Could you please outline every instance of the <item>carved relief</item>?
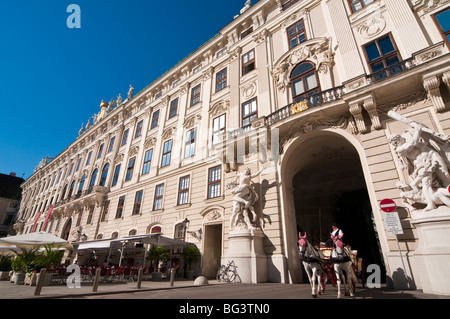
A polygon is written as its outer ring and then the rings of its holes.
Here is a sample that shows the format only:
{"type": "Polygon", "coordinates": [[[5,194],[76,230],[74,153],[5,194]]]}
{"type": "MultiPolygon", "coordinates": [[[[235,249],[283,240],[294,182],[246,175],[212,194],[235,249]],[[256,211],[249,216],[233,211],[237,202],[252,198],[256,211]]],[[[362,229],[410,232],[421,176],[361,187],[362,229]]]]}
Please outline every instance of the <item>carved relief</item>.
{"type": "Polygon", "coordinates": [[[176,130],[176,126],[172,127],[169,127],[164,130],[161,137],[163,138],[161,139],[167,139],[175,135],[176,130]]]}
{"type": "Polygon", "coordinates": [[[209,112],[212,116],[215,116],[228,110],[230,106],[230,101],[228,100],[223,100],[214,104],[210,107],[209,112]]]}
{"type": "Polygon", "coordinates": [[[380,14],[373,17],[367,19],[366,22],[358,27],[357,30],[361,36],[365,39],[369,39],[378,35],[379,34],[384,30],[386,26],[386,22],[384,18],[381,14],[380,14]]]}
{"type": "Polygon", "coordinates": [[[185,129],[189,129],[193,127],[198,120],[202,120],[200,119],[202,118],[200,114],[196,114],[189,117],[184,121],[183,126],[185,129]]]}
{"type": "Polygon", "coordinates": [[[154,146],[156,144],[157,138],[153,137],[149,137],[145,140],[144,147],[146,149],[147,149],[154,146]]]}
{"type": "Polygon", "coordinates": [[[133,156],[137,154],[139,150],[139,146],[135,145],[137,146],[132,146],[129,151],[129,156],[133,156]]]}
{"type": "Polygon", "coordinates": [[[252,83],[245,84],[241,89],[241,93],[243,98],[245,99],[249,99],[251,98],[256,94],[257,90],[257,86],[256,82],[250,82],[252,83]]]}
{"type": "Polygon", "coordinates": [[[450,0],[415,0],[413,4],[414,11],[418,13],[420,17],[422,17],[426,14],[435,10],[445,5],[446,4],[450,3],[450,0]]]}

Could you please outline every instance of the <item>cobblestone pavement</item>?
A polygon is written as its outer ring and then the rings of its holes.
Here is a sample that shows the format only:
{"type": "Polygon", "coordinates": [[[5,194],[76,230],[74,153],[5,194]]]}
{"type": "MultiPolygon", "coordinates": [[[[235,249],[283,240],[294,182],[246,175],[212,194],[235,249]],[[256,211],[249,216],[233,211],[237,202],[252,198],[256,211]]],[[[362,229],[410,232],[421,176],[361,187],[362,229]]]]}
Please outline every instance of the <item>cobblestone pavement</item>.
{"type": "MultiPolygon", "coordinates": [[[[309,284],[290,284],[270,283],[248,284],[228,284],[210,280],[208,285],[195,286],[193,281],[176,281],[172,287],[168,281],[155,282],[151,281],[143,281],[140,289],[137,289],[137,282],[117,283],[100,283],[97,292],[93,292],[92,283],[83,283],[80,288],[69,288],[65,285],[58,285],[44,286],[39,296],[35,296],[35,286],[16,285],[7,281],[0,281],[0,299],[18,299],[43,298],[48,299],[52,298],[67,299],[157,299],[263,299],[312,299],[309,284]]],[[[368,299],[450,299],[450,296],[426,294],[419,290],[391,290],[386,288],[372,289],[357,287],[354,300],[368,299]]],[[[337,288],[327,284],[325,293],[316,299],[336,299],[337,293],[337,288]]],[[[352,299],[346,295],[343,299],[352,299]]]]}

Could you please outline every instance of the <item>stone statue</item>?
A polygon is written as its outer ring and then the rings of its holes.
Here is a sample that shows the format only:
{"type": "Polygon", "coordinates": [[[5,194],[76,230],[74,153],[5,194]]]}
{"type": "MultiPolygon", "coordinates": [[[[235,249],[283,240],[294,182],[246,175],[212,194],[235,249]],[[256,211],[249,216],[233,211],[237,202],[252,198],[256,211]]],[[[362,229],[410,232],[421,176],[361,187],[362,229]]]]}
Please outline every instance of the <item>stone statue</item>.
{"type": "Polygon", "coordinates": [[[87,122],[86,129],[86,130],[90,129],[90,128],[92,125],[90,121],[91,117],[90,117],[87,122]]]}
{"type": "Polygon", "coordinates": [[[258,195],[251,184],[252,178],[256,177],[265,169],[264,167],[252,176],[251,171],[248,167],[230,183],[226,186],[229,188],[235,188],[230,192],[234,194],[233,201],[233,209],[230,224],[230,230],[234,229],[237,225],[242,225],[242,220],[248,229],[256,229],[255,223],[257,219],[257,215],[255,211],[254,206],[258,199],[258,195]],[[250,220],[249,212],[252,215],[250,220]],[[239,184],[236,182],[239,178],[239,184]]]}
{"type": "Polygon", "coordinates": [[[118,107],[121,103],[122,105],[122,100],[123,100],[121,95],[120,92],[117,98],[117,105],[118,107]]]}
{"type": "Polygon", "coordinates": [[[83,122],[79,131],[78,130],[78,135],[81,136],[84,132],[85,131],[84,128],[84,124],[83,122]]]}
{"type": "Polygon", "coordinates": [[[450,194],[448,190],[450,183],[450,151],[449,136],[444,136],[433,131],[421,124],[408,119],[392,111],[389,111],[389,116],[410,126],[403,134],[392,134],[389,138],[389,143],[392,144],[399,158],[402,168],[406,169],[410,181],[397,183],[397,187],[402,190],[400,195],[406,206],[414,211],[415,209],[411,204],[417,203],[426,204],[425,211],[433,210],[439,205],[443,204],[450,207],[450,194]]]}
{"type": "Polygon", "coordinates": [[[246,11],[251,7],[251,0],[247,0],[245,3],[245,6],[240,10],[240,14],[242,14],[246,11]]]}
{"type": "Polygon", "coordinates": [[[134,87],[131,85],[130,84],[130,88],[128,92],[128,100],[129,100],[133,97],[134,87]]]}

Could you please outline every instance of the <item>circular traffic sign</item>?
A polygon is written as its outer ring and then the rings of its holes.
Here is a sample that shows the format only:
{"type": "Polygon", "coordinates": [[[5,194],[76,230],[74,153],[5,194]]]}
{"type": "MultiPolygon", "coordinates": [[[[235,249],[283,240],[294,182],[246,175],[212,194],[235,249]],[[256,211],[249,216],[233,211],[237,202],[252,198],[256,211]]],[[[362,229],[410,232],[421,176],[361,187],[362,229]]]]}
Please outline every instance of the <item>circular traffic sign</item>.
{"type": "Polygon", "coordinates": [[[380,208],[385,212],[391,212],[395,211],[396,207],[396,206],[395,202],[391,199],[383,199],[380,203],[380,208]]]}

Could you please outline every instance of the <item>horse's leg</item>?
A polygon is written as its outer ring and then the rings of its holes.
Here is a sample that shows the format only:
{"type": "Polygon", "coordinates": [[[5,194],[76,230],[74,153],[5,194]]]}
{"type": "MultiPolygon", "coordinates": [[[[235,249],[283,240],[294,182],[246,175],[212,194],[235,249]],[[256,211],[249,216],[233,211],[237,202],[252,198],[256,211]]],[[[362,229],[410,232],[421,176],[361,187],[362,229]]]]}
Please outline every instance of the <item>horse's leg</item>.
{"type": "Polygon", "coordinates": [[[315,298],[317,295],[316,288],[316,284],[317,272],[316,268],[311,266],[312,268],[312,275],[311,279],[312,289],[312,296],[315,298]]]}
{"type": "Polygon", "coordinates": [[[340,291],[341,285],[341,280],[340,273],[339,264],[334,264],[334,268],[336,276],[336,280],[337,284],[338,292],[337,298],[340,299],[341,299],[341,289],[340,291]]]}
{"type": "Polygon", "coordinates": [[[317,275],[317,290],[316,288],[317,294],[321,295],[322,291],[321,281],[322,273],[321,269],[317,267],[316,269],[317,275]]]}
{"type": "Polygon", "coordinates": [[[350,295],[353,299],[354,297],[354,293],[356,285],[357,280],[355,272],[354,272],[351,264],[349,262],[347,269],[349,281],[349,285],[350,295]]]}
{"type": "Polygon", "coordinates": [[[314,288],[313,284],[312,275],[310,267],[310,265],[304,262],[304,267],[310,283],[312,292],[312,296],[314,296],[314,288]]]}

